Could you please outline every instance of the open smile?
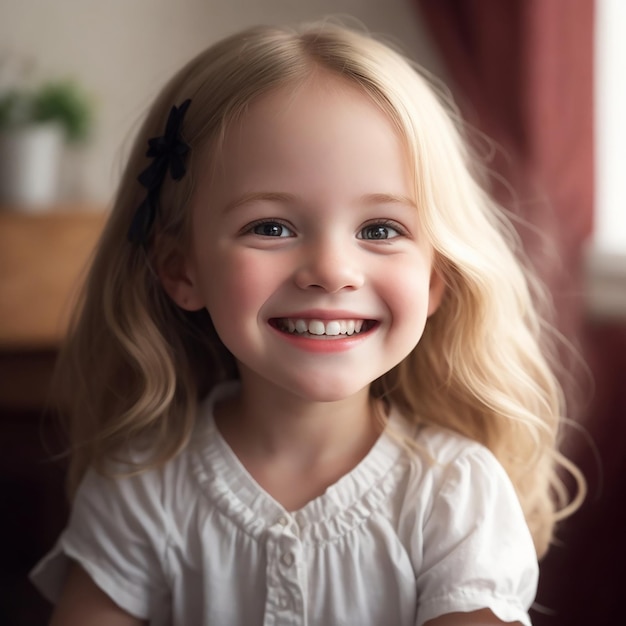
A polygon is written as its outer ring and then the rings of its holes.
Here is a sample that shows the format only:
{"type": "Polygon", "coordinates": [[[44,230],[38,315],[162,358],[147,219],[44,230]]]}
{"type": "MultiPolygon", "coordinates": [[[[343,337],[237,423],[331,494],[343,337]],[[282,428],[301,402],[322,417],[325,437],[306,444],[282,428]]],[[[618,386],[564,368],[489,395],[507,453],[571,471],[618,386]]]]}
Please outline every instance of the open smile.
{"type": "Polygon", "coordinates": [[[374,320],[368,319],[346,319],[328,320],[293,318],[272,318],[269,322],[273,327],[280,331],[291,334],[306,337],[316,337],[321,338],[330,337],[334,337],[338,338],[357,335],[364,333],[372,329],[378,323],[374,320]]]}

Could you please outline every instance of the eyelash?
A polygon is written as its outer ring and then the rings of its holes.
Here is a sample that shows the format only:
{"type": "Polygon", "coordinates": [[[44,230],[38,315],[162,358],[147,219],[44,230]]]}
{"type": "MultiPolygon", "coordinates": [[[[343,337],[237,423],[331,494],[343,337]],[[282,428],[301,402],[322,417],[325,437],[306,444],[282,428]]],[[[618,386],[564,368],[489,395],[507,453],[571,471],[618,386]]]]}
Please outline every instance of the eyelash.
{"type": "MultiPolygon", "coordinates": [[[[378,220],[367,223],[358,230],[357,238],[366,241],[385,241],[399,237],[407,236],[407,231],[399,224],[392,220],[378,220]],[[363,236],[363,231],[377,227],[392,230],[398,233],[394,236],[379,239],[373,238],[369,239],[363,236]]],[[[242,234],[250,234],[270,238],[287,238],[293,236],[293,228],[280,219],[268,218],[255,221],[245,227],[242,234]],[[277,226],[288,231],[291,235],[282,235],[276,236],[255,232],[256,229],[263,226],[277,226]]]]}
{"type": "Polygon", "coordinates": [[[250,234],[270,238],[286,238],[290,236],[293,236],[293,229],[283,221],[279,219],[260,219],[246,226],[243,232],[245,234],[250,234]],[[261,226],[270,226],[272,225],[278,226],[289,231],[292,235],[287,235],[287,237],[281,235],[276,237],[269,235],[264,235],[261,233],[256,233],[254,230],[261,226]]]}
{"type": "Polygon", "coordinates": [[[366,224],[360,228],[359,235],[365,231],[365,230],[378,227],[395,231],[397,234],[396,236],[379,239],[368,239],[357,235],[358,238],[368,241],[386,241],[390,239],[394,239],[398,237],[407,236],[407,231],[398,223],[392,220],[377,220],[366,224]]]}

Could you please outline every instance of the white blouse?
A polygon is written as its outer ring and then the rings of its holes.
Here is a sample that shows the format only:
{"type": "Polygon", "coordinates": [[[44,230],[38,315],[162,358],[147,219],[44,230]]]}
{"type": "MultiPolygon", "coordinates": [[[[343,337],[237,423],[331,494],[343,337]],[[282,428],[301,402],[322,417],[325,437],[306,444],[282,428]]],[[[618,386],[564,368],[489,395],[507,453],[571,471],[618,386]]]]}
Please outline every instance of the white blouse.
{"type": "Polygon", "coordinates": [[[200,407],[197,430],[189,447],[163,468],[124,479],[108,479],[90,471],[78,491],[69,524],[55,546],[30,575],[35,583],[52,602],[59,597],[69,559],[75,559],[120,607],[155,626],[280,626],[285,625],[418,626],[439,615],[488,607],[502,620],[531,624],[527,612],[536,592],[538,567],[532,540],[512,484],[497,461],[487,449],[450,431],[432,427],[413,429],[393,410],[385,431],[362,462],[323,494],[294,513],[286,510],[255,483],[215,427],[212,412],[215,401],[233,390],[231,385],[217,388],[200,407]],[[425,453],[408,452],[400,437],[411,436],[425,453]]]}

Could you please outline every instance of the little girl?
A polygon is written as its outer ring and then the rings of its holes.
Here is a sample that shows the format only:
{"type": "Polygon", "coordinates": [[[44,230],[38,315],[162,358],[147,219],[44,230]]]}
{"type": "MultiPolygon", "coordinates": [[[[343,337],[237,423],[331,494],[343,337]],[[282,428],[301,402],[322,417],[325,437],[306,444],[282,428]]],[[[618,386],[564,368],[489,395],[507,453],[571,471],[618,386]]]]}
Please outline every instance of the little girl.
{"type": "Polygon", "coordinates": [[[296,29],[256,28],[228,38],[195,58],[174,77],[157,99],[137,139],[86,284],[78,316],[59,363],[57,381],[72,443],[69,483],[73,499],[72,517],[56,546],[34,571],[33,580],[56,604],[53,625],[384,625],[530,624],[528,612],[536,591],[539,558],[546,552],[555,521],[572,511],[556,472],[568,464],[555,449],[562,406],[558,384],[540,349],[545,327],[532,304],[526,276],[515,256],[513,231],[470,172],[474,167],[449,104],[398,54],[368,36],[325,23],[296,29]]]}

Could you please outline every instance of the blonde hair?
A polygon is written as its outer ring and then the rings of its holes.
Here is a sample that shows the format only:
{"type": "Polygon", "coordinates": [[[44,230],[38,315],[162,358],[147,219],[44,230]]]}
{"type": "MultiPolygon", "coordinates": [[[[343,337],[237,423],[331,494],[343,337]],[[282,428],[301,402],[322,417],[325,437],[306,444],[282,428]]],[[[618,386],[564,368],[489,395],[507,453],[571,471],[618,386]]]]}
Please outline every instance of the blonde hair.
{"type": "Polygon", "coordinates": [[[390,399],[411,422],[443,425],[486,445],[503,464],[516,489],[540,556],[546,551],[555,522],[573,509],[558,473],[563,467],[582,480],[574,467],[557,452],[563,402],[559,385],[545,355],[546,326],[532,301],[529,276],[516,256],[517,241],[509,222],[477,181],[479,174],[453,105],[401,55],[369,36],[327,22],[298,28],[263,27],[251,29],[221,41],[192,60],[161,91],[137,136],[109,219],[96,252],[69,337],[59,359],[56,377],[58,400],[68,419],[71,453],[69,484],[72,493],[89,465],[106,472],[106,462],[130,445],[145,442],[150,454],[139,470],[164,464],[186,445],[194,424],[197,399],[217,383],[237,376],[233,358],[217,337],[207,311],[191,313],[179,309],[164,292],[152,268],[160,266],[189,239],[190,207],[200,152],[209,144],[216,150],[227,128],[255,98],[285,83],[303,81],[315,69],[333,73],[365,92],[388,116],[404,141],[415,173],[415,195],[423,227],[435,251],[435,267],[446,282],[445,296],[437,312],[429,320],[421,342],[405,360],[372,384],[372,395],[390,399]],[[148,163],[144,154],[147,138],[162,134],[169,109],[190,97],[192,103],[184,122],[183,136],[191,148],[187,175],[177,183],[167,178],[162,188],[155,232],[145,248],[128,243],[127,234],[133,215],[145,193],[135,179],[148,163]]]}

